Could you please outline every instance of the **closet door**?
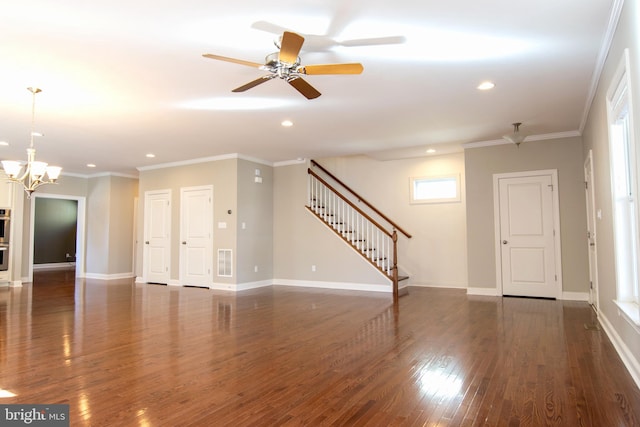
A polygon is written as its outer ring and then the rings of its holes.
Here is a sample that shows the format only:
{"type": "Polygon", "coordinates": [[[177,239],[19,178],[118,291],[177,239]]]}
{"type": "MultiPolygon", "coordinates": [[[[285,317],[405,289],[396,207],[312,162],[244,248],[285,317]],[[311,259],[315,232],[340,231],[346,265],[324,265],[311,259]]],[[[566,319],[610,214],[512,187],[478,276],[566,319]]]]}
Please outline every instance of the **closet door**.
{"type": "Polygon", "coordinates": [[[212,282],[212,270],[213,258],[212,254],[213,240],[213,206],[212,202],[213,190],[212,186],[201,186],[181,188],[180,247],[180,281],[182,285],[202,286],[209,287],[212,282]]]}

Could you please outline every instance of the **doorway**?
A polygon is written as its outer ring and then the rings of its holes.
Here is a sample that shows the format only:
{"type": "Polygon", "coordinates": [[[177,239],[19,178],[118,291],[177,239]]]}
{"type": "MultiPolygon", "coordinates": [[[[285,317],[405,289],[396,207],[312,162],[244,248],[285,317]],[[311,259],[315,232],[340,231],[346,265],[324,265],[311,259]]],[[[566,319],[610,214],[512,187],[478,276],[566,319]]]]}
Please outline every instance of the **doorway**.
{"type": "MultiPolygon", "coordinates": [[[[69,253],[69,258],[75,258],[75,277],[84,277],[85,273],[85,211],[86,199],[82,197],[41,193],[34,193],[31,199],[30,210],[30,220],[29,261],[28,282],[33,282],[33,273],[35,260],[36,224],[35,218],[36,210],[36,201],[46,199],[56,199],[70,201],[74,201],[77,205],[76,217],[75,244],[75,253],[69,253]]],[[[67,258],[65,250],[65,259],[67,258]]]]}
{"type": "Polygon", "coordinates": [[[496,238],[496,267],[497,281],[502,295],[550,298],[562,298],[560,247],[559,208],[557,170],[547,170],[494,175],[494,215],[496,238]]]}

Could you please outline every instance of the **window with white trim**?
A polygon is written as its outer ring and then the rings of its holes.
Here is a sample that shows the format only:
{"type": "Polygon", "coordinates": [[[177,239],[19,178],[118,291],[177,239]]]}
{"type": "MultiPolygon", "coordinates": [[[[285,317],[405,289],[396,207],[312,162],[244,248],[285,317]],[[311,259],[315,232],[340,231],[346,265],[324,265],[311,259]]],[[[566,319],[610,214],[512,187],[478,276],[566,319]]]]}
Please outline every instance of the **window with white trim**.
{"type": "Polygon", "coordinates": [[[410,179],[411,203],[434,203],[457,202],[461,201],[460,194],[460,182],[459,175],[443,175],[445,176],[421,177],[414,177],[410,179]]]}
{"type": "Polygon", "coordinates": [[[611,168],[611,178],[613,205],[614,244],[616,279],[616,303],[622,310],[628,319],[640,327],[640,278],[638,268],[639,261],[638,208],[637,200],[638,190],[638,176],[631,106],[628,51],[625,51],[624,59],[617,72],[607,96],[609,124],[609,144],[611,168]]]}

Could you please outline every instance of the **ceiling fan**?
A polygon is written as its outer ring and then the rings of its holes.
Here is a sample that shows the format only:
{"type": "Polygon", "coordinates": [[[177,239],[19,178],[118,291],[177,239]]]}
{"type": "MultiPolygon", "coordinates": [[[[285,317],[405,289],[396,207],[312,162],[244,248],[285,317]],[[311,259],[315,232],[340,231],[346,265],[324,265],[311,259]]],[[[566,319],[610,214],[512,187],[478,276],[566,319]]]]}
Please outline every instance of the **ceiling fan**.
{"type": "Polygon", "coordinates": [[[207,58],[224,61],[257,68],[269,73],[240,87],[233,89],[232,92],[243,92],[277,77],[284,80],[292,86],[299,92],[308,99],[313,99],[318,97],[322,94],[302,78],[303,75],[353,74],[360,74],[363,70],[362,64],[358,63],[325,64],[309,65],[304,66],[300,64],[299,54],[305,39],[300,35],[296,33],[285,31],[281,38],[278,52],[267,55],[264,64],[211,54],[202,54],[207,58]]]}
{"type": "MultiPolygon", "coordinates": [[[[337,38],[336,33],[340,33],[344,28],[344,23],[339,20],[333,20],[326,34],[322,35],[314,34],[305,34],[301,32],[292,30],[305,38],[305,50],[320,51],[327,51],[337,47],[357,47],[396,44],[402,44],[406,42],[406,37],[402,36],[392,36],[368,38],[350,39],[345,40],[337,38]]],[[[254,29],[277,35],[283,34],[283,32],[291,30],[279,25],[266,21],[256,21],[250,26],[254,29]]]]}

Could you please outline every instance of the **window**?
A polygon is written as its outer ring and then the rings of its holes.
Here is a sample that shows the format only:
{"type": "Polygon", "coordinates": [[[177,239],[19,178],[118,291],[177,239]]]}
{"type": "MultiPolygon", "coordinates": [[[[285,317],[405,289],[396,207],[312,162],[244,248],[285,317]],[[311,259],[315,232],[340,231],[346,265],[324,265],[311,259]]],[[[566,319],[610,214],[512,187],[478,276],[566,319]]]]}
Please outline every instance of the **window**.
{"type": "Polygon", "coordinates": [[[621,309],[627,319],[640,326],[640,279],[638,269],[639,254],[638,215],[637,195],[638,191],[638,179],[636,157],[633,140],[633,128],[630,97],[630,86],[628,76],[628,51],[625,51],[625,56],[608,93],[609,141],[613,206],[614,243],[616,278],[616,303],[621,309]]]}
{"type": "Polygon", "coordinates": [[[460,202],[460,184],[459,175],[448,175],[446,176],[425,177],[411,178],[411,203],[431,203],[460,202]]]}

